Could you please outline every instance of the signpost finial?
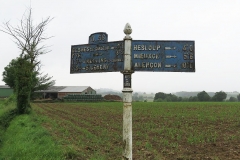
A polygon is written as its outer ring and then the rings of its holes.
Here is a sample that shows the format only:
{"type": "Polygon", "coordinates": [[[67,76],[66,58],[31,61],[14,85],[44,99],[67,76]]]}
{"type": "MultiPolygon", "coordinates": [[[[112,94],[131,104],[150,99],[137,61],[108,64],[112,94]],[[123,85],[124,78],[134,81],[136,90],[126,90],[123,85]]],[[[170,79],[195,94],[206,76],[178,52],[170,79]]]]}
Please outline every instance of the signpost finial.
{"type": "Polygon", "coordinates": [[[126,35],[124,39],[131,39],[130,33],[131,34],[132,33],[132,29],[129,23],[128,22],[125,26],[124,30],[123,30],[126,35]]]}

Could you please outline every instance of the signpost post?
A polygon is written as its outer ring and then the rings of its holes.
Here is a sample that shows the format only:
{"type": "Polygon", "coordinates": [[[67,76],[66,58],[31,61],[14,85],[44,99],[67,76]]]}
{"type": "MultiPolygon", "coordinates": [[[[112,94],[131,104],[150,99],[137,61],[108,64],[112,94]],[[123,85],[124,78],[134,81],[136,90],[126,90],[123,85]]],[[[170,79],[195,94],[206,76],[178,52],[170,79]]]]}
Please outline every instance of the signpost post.
{"type": "Polygon", "coordinates": [[[124,66],[123,75],[124,83],[122,93],[123,91],[123,160],[132,160],[132,93],[133,91],[131,87],[131,75],[133,72],[131,69],[131,43],[132,39],[130,35],[132,32],[131,26],[127,23],[124,29],[124,33],[127,35],[124,38],[124,66]]]}
{"type": "Polygon", "coordinates": [[[124,29],[125,36],[124,41],[108,42],[108,35],[103,32],[94,33],[89,36],[89,44],[79,45],[72,45],[71,48],[70,74],[79,73],[113,72],[117,71],[122,72],[123,76],[123,147],[122,160],[132,160],[132,94],[133,90],[132,89],[131,76],[134,71],[142,71],[165,72],[195,72],[195,45],[194,41],[156,41],[136,40],[132,40],[131,36],[132,30],[130,24],[127,23],[124,29]]]}

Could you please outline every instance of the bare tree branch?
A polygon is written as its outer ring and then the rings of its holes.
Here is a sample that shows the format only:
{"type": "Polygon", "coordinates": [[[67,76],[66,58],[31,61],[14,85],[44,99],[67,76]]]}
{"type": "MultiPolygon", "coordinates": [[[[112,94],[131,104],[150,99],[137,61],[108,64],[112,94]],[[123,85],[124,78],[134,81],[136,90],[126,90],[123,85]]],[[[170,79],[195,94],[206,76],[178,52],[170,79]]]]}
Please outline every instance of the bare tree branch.
{"type": "Polygon", "coordinates": [[[30,7],[28,14],[27,16],[24,12],[24,14],[20,22],[20,25],[15,27],[12,26],[9,21],[4,23],[2,29],[0,29],[0,31],[1,31],[13,37],[14,41],[17,46],[21,51],[20,57],[24,57],[23,56],[28,58],[31,63],[34,67],[40,65],[40,61],[37,60],[37,59],[39,55],[47,53],[51,51],[47,49],[48,47],[44,45],[41,45],[41,43],[48,39],[53,37],[48,37],[44,35],[45,30],[47,25],[50,23],[53,18],[48,17],[36,25],[33,24],[32,11],[30,7]]]}

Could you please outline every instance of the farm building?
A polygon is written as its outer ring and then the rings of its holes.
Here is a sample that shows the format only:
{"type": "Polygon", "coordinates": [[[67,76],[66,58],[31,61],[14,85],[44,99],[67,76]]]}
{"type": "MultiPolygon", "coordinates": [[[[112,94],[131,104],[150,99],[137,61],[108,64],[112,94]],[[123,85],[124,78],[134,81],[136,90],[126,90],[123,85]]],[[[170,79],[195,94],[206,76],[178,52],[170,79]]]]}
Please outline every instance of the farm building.
{"type": "Polygon", "coordinates": [[[58,98],[61,99],[65,96],[72,94],[76,95],[89,94],[96,94],[96,91],[89,86],[53,86],[51,87],[46,90],[35,91],[37,92],[35,93],[42,93],[42,97],[45,99],[46,98],[50,98],[54,99],[58,98]]]}
{"type": "Polygon", "coordinates": [[[12,93],[13,95],[13,89],[6,85],[0,85],[0,98],[4,98],[9,97],[12,93]]]}

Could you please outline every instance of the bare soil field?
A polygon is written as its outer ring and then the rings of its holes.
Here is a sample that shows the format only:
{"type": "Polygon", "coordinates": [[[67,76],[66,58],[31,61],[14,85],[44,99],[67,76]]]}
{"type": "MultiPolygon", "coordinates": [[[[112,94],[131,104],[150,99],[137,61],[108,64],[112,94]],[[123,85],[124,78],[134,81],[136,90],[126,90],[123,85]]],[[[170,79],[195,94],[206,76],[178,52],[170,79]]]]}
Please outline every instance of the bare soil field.
{"type": "MultiPolygon", "coordinates": [[[[186,102],[182,103],[178,102],[174,103],[151,103],[137,102],[133,104],[133,160],[161,160],[226,160],[231,159],[240,160],[240,103],[216,103],[212,102],[206,103],[190,103],[186,102]]],[[[105,102],[103,103],[35,103],[33,106],[34,111],[40,116],[45,117],[43,125],[62,146],[63,150],[67,151],[66,154],[66,159],[92,160],[97,159],[108,159],[110,160],[121,159],[122,149],[122,102],[105,102]]]]}

